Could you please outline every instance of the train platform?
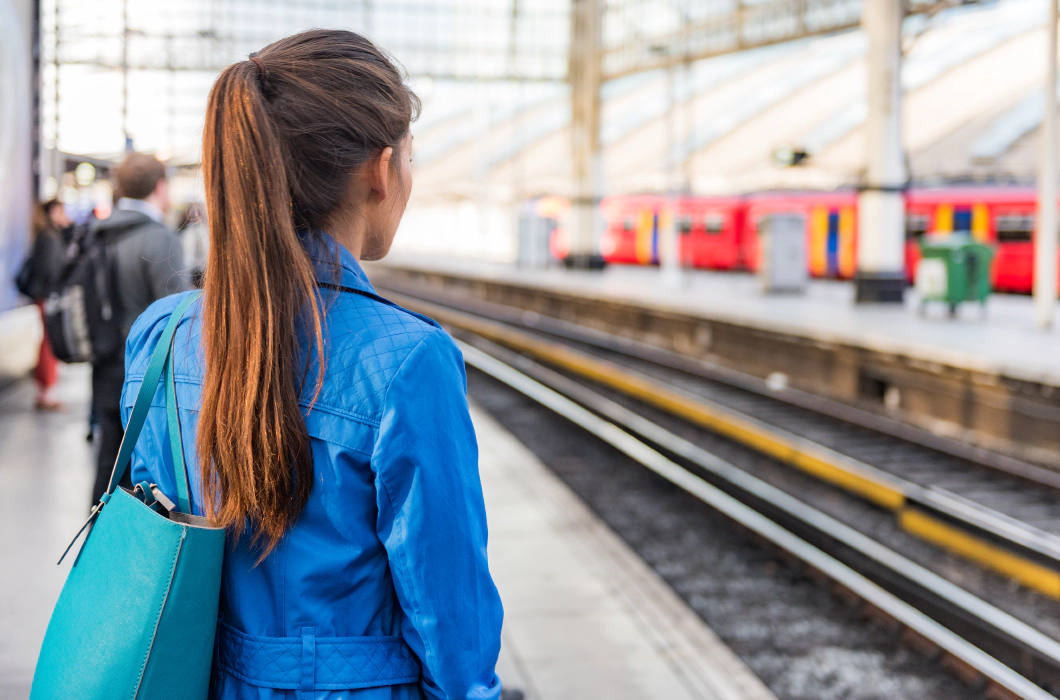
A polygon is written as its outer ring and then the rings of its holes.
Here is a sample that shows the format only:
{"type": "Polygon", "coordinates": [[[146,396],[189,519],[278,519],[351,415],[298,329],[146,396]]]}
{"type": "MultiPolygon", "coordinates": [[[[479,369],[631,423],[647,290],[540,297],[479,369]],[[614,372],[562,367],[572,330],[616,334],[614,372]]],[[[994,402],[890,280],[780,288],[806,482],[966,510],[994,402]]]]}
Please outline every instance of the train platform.
{"type": "Polygon", "coordinates": [[[658,267],[612,265],[601,271],[580,271],[557,268],[529,269],[507,264],[437,256],[393,255],[367,269],[401,268],[434,272],[475,280],[504,282],[681,313],[829,343],[840,343],[883,353],[896,354],[975,371],[993,373],[1060,387],[1060,305],[1054,317],[1054,331],[1043,332],[1035,327],[1031,298],[1012,295],[992,295],[984,310],[974,303],[962,305],[956,318],[950,318],[944,305],[929,305],[921,316],[915,290],[908,290],[904,305],[855,305],[853,285],[843,281],[811,280],[804,294],[764,294],[755,274],[684,269],[678,284],[667,284],[658,267]]]}
{"type": "MultiPolygon", "coordinates": [[[[529,700],[605,697],[614,700],[662,698],[681,700],[767,700],[774,697],[704,623],[529,451],[484,412],[472,406],[481,451],[480,464],[490,528],[490,565],[507,609],[499,671],[506,684],[524,688],[529,700]]],[[[86,516],[92,476],[92,447],[86,440],[89,373],[87,366],[63,366],[58,394],[66,408],[50,414],[32,410],[33,386],[25,378],[0,389],[0,555],[5,563],[0,574],[0,700],[23,700],[27,697],[39,644],[70,564],[55,566],[55,559],[86,516]]]]}

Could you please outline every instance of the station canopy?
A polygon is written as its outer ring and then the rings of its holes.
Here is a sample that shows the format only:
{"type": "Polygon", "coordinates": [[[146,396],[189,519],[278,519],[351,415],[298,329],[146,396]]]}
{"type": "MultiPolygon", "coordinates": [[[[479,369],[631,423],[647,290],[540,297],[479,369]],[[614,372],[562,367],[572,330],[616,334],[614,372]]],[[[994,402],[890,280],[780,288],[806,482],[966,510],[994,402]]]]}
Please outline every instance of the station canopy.
{"type": "MultiPolygon", "coordinates": [[[[197,160],[205,96],[219,69],[278,38],[310,27],[340,27],[362,32],[390,51],[408,72],[425,105],[422,118],[415,126],[416,196],[428,199],[514,201],[533,195],[570,193],[568,52],[571,34],[571,0],[282,0],[94,0],[42,0],[43,122],[44,145],[68,152],[117,157],[124,148],[123,124],[137,148],[190,164],[197,160]]],[[[856,183],[863,160],[866,39],[857,28],[862,3],[854,0],[744,0],[600,0],[604,6],[602,68],[604,77],[602,126],[604,189],[610,193],[685,189],[706,194],[778,187],[834,187],[856,183]],[[797,166],[787,166],[778,153],[806,153],[797,166]]],[[[914,178],[929,183],[975,178],[996,182],[1025,181],[1034,176],[1043,97],[1046,6],[1044,0],[1002,0],[910,15],[904,29],[905,141],[914,178]]]]}

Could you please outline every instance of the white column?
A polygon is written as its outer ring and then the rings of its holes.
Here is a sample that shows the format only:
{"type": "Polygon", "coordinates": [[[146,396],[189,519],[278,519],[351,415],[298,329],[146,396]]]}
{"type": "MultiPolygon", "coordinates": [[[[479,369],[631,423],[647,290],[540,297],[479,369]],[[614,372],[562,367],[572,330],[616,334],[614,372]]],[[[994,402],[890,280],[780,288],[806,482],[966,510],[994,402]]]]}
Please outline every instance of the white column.
{"type": "Polygon", "coordinates": [[[574,185],[570,220],[568,265],[586,267],[599,260],[598,241],[602,226],[599,205],[602,194],[602,178],[600,160],[600,109],[602,21],[603,0],[574,0],[569,69],[572,113],[571,134],[571,150],[574,185]]]}
{"type": "Polygon", "coordinates": [[[1058,14],[1057,0],[1050,0],[1048,20],[1049,33],[1045,93],[1045,112],[1043,122],[1042,160],[1038,185],[1038,217],[1034,242],[1034,256],[1035,260],[1033,289],[1036,324],[1041,328],[1049,328],[1052,324],[1058,292],[1057,283],[1057,249],[1058,245],[1057,198],[1057,33],[1058,14]]]}
{"type": "Polygon", "coordinates": [[[677,215],[677,193],[679,188],[681,160],[675,156],[676,146],[681,137],[677,122],[678,116],[678,102],[675,93],[677,87],[675,77],[676,66],[671,66],[667,71],[667,108],[665,160],[664,164],[668,193],[659,217],[659,259],[662,284],[667,287],[678,287],[681,283],[681,275],[677,215]]]}
{"type": "Polygon", "coordinates": [[[904,268],[904,201],[902,189],[907,179],[901,129],[902,96],[900,83],[902,0],[864,0],[862,24],[868,38],[868,116],[866,124],[866,159],[865,188],[858,198],[858,231],[856,296],[857,302],[901,302],[906,282],[904,268]]]}

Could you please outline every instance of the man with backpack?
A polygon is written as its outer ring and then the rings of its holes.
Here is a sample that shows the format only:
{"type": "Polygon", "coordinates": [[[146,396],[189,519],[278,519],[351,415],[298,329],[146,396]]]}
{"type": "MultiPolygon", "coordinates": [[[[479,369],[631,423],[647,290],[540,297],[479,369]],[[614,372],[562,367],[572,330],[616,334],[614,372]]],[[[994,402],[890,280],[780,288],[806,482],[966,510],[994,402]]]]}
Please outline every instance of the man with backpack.
{"type": "Polygon", "coordinates": [[[181,243],[176,233],[163,222],[169,204],[165,167],[154,156],[132,153],[114,171],[116,190],[119,195],[115,212],[92,227],[91,240],[86,245],[95,246],[107,278],[100,288],[110,290],[97,301],[104,307],[99,310],[89,309],[89,315],[98,310],[102,319],[113,322],[113,339],[94,349],[92,356],[93,372],[92,376],[93,406],[100,429],[97,464],[97,474],[91,502],[96,504],[107,486],[124,432],[120,414],[120,402],[124,376],[124,356],[125,340],[135,320],[148,306],[159,298],[191,288],[185,267],[181,243]]]}

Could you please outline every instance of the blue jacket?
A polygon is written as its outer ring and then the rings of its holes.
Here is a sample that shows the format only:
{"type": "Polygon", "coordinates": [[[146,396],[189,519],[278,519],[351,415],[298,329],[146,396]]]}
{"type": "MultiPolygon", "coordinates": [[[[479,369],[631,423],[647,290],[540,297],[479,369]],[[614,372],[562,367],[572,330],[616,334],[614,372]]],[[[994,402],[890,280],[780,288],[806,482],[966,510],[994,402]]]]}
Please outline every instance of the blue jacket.
{"type": "MultiPolygon", "coordinates": [[[[276,549],[257,565],[247,537],[227,544],[211,697],[219,699],[386,700],[421,698],[498,698],[501,686],[494,669],[499,652],[502,606],[487,566],[487,528],[477,464],[477,445],[468,410],[463,358],[450,337],[434,321],[384,301],[354,293],[322,291],[327,309],[325,331],[326,366],[323,387],[306,420],[315,462],[315,483],[304,511],[276,549]]],[[[183,445],[191,483],[193,512],[201,514],[201,487],[194,447],[203,378],[200,303],[195,303],[177,329],[173,356],[183,445]]],[[[176,502],[163,393],[160,386],[132,458],[132,482],[151,481],[176,502]]],[[[149,307],[134,324],[127,342],[123,418],[126,423],[156,341],[182,295],[165,297],[149,307]]],[[[341,286],[374,293],[356,259],[333,242],[341,257],[341,286]]],[[[328,279],[329,264],[318,260],[318,278],[328,279]]],[[[307,389],[302,405],[308,408],[311,389],[307,389]]]]}

